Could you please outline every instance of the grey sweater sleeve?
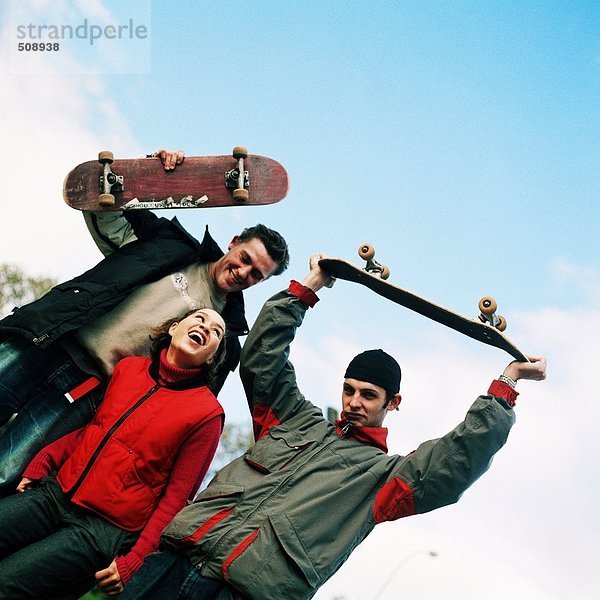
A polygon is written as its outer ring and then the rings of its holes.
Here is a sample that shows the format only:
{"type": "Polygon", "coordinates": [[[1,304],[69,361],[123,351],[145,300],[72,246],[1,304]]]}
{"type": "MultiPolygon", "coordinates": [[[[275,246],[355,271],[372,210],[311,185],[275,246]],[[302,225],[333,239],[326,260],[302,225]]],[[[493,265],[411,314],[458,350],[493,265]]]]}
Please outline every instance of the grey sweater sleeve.
{"type": "Polygon", "coordinates": [[[132,226],[122,213],[117,211],[95,212],[84,211],[83,214],[86,225],[96,245],[105,257],[111,254],[122,246],[136,240],[137,237],[132,226]]]}

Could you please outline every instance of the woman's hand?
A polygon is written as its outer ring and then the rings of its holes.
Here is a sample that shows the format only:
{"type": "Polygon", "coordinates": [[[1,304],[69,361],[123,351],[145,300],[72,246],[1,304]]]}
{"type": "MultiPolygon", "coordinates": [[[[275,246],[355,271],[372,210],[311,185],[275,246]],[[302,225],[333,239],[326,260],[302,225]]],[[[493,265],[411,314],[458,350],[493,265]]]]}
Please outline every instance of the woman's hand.
{"type": "Polygon", "coordinates": [[[96,572],[95,576],[98,586],[109,596],[116,596],[122,592],[124,587],[116,564],[116,560],[113,560],[111,564],[105,569],[96,572]]]}
{"type": "Polygon", "coordinates": [[[16,489],[18,492],[22,493],[33,487],[35,485],[36,481],[28,478],[27,477],[23,477],[16,489]]]}

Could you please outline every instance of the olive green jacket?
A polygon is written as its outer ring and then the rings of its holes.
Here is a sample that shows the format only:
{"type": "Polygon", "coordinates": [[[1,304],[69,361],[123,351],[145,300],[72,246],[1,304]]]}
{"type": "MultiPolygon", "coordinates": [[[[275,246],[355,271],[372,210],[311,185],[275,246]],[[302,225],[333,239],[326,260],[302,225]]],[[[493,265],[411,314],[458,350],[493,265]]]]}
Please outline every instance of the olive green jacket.
{"type": "Polygon", "coordinates": [[[456,502],[462,493],[487,469],[494,454],[503,446],[515,418],[508,403],[490,395],[478,397],[463,422],[442,438],[426,442],[408,456],[387,456],[382,438],[386,430],[377,428],[350,428],[348,432],[324,419],[319,409],[305,399],[297,387],[293,366],[288,359],[290,345],[308,307],[288,291],[275,295],[264,306],[243,348],[240,371],[252,412],[257,443],[242,456],[221,470],[194,502],[181,511],[163,533],[162,547],[184,551],[204,576],[224,579],[246,596],[255,600],[310,599],[324,582],[331,577],[378,523],[432,510],[456,502]]]}

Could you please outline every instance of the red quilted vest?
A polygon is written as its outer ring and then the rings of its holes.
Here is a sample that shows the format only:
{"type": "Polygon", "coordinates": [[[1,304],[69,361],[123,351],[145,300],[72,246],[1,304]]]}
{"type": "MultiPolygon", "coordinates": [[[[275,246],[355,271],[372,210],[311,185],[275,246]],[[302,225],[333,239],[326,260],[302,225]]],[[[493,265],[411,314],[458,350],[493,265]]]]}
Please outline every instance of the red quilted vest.
{"type": "Polygon", "coordinates": [[[99,514],[112,523],[126,530],[138,530],[144,526],[154,510],[161,496],[180,447],[190,434],[206,421],[224,412],[218,401],[206,386],[184,389],[159,386],[149,373],[150,359],[134,357],[124,359],[117,364],[106,394],[93,419],[86,427],[81,443],[60,469],[57,479],[63,490],[77,504],[99,514]]]}

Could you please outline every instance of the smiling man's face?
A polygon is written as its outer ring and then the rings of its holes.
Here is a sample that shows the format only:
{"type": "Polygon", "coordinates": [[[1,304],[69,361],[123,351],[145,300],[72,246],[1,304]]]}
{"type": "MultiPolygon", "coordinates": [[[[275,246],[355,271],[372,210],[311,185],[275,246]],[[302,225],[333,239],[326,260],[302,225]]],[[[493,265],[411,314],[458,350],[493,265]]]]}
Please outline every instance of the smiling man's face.
{"type": "Polygon", "coordinates": [[[278,263],[271,258],[261,240],[256,237],[239,243],[236,236],[229,245],[227,253],[217,261],[209,266],[209,272],[220,295],[225,296],[228,292],[242,291],[268,278],[278,268],[278,263]]]}

